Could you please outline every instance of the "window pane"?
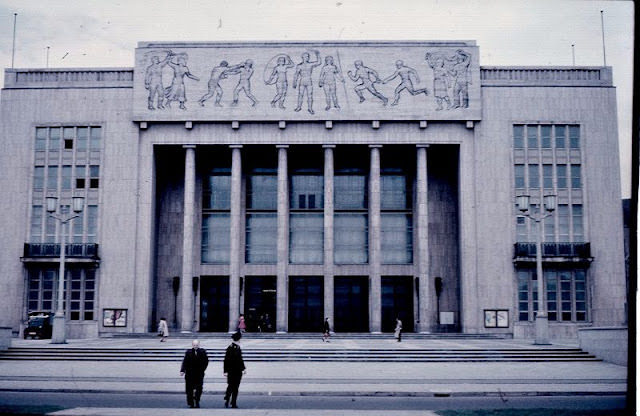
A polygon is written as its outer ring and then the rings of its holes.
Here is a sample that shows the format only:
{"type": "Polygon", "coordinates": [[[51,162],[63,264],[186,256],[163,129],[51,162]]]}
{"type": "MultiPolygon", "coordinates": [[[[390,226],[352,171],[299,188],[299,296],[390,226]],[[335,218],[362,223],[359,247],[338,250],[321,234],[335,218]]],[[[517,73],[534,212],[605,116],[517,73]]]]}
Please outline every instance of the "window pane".
{"type": "Polygon", "coordinates": [[[90,149],[94,151],[99,151],[101,148],[101,128],[99,127],[92,127],[90,130],[90,149]]]}
{"type": "Polygon", "coordinates": [[[551,148],[551,126],[549,125],[544,125],[546,126],[541,126],[541,147],[544,148],[551,148]]]}
{"type": "Polygon", "coordinates": [[[277,218],[275,214],[247,214],[246,237],[246,263],[273,264],[277,263],[277,218]]]}
{"type": "Polygon", "coordinates": [[[277,175],[254,175],[249,177],[247,182],[249,187],[247,191],[247,208],[252,209],[273,210],[277,209],[277,175]]]}
{"type": "Polygon", "coordinates": [[[386,210],[402,210],[407,209],[409,205],[407,199],[407,177],[400,175],[381,175],[381,209],[386,210]]]}
{"type": "Polygon", "coordinates": [[[47,189],[50,191],[56,191],[58,187],[57,185],[58,183],[58,166],[48,166],[47,169],[47,189]]]}
{"type": "Polygon", "coordinates": [[[571,185],[573,189],[577,189],[581,188],[581,165],[577,165],[573,164],[571,166],[571,185]]]}
{"type": "Polygon", "coordinates": [[[323,259],[324,233],[323,227],[324,221],[323,214],[291,214],[290,219],[290,263],[295,264],[323,264],[323,259]]]}
{"type": "Polygon", "coordinates": [[[203,202],[204,209],[230,210],[231,179],[230,175],[214,175],[208,177],[208,181],[205,182],[206,187],[204,193],[204,204],[203,202]]]}
{"type": "Polygon", "coordinates": [[[87,230],[86,234],[87,242],[92,243],[96,243],[97,233],[98,207],[98,206],[93,205],[89,205],[91,206],[87,206],[87,230]]]}
{"type": "Polygon", "coordinates": [[[86,127],[79,127],[77,129],[76,150],[79,151],[86,151],[87,149],[88,135],[88,128],[86,127]]]}
{"type": "Polygon", "coordinates": [[[563,164],[557,164],[556,167],[557,182],[557,186],[559,189],[563,189],[567,188],[567,166],[563,164]]]}
{"type": "Polygon", "coordinates": [[[338,264],[366,264],[368,261],[368,227],[366,214],[336,214],[334,218],[334,261],[338,264]]]}
{"type": "Polygon", "coordinates": [[[573,233],[573,242],[584,242],[583,222],[582,205],[576,204],[572,206],[573,233]]]}
{"type": "Polygon", "coordinates": [[[49,134],[50,132],[49,149],[52,150],[59,150],[60,148],[61,137],[60,134],[60,128],[51,128],[49,134]]]}
{"type": "Polygon", "coordinates": [[[34,181],[33,186],[35,190],[41,190],[44,188],[45,168],[44,166],[36,166],[34,169],[34,181]]]}
{"type": "Polygon", "coordinates": [[[514,148],[516,149],[520,149],[524,148],[524,126],[520,125],[515,125],[514,128],[513,132],[514,136],[513,138],[514,148]]]}
{"type": "Polygon", "coordinates": [[[566,148],[566,130],[565,126],[555,126],[555,138],[556,138],[555,142],[556,146],[555,147],[559,149],[563,149],[566,148]]]}
{"type": "Polygon", "coordinates": [[[62,167],[62,181],[61,185],[63,190],[67,190],[71,189],[71,183],[72,167],[66,165],[62,167]]]}
{"type": "Polygon", "coordinates": [[[42,205],[36,205],[32,207],[31,228],[31,242],[36,243],[41,242],[42,238],[42,222],[44,210],[42,205]]]}
{"type": "Polygon", "coordinates": [[[383,264],[408,264],[412,263],[413,244],[412,225],[411,215],[405,214],[381,214],[381,255],[383,264]]]}
{"type": "Polygon", "coordinates": [[[527,126],[527,136],[528,148],[531,149],[537,149],[538,147],[538,137],[537,139],[538,130],[537,126],[527,126]]]}
{"type": "Polygon", "coordinates": [[[553,165],[548,164],[544,164],[546,165],[543,165],[543,187],[546,189],[552,190],[553,188],[553,165]]]}
{"type": "Polygon", "coordinates": [[[529,175],[529,188],[539,188],[540,184],[539,178],[538,165],[536,164],[531,164],[533,165],[528,165],[529,175]]]}
{"type": "Polygon", "coordinates": [[[226,213],[217,213],[213,214],[204,214],[202,224],[202,238],[201,249],[202,263],[229,263],[230,255],[230,214],[226,213]]]}
{"type": "Polygon", "coordinates": [[[322,175],[291,175],[290,206],[291,209],[323,209],[324,178],[322,175]]]}
{"type": "Polygon", "coordinates": [[[569,217],[568,205],[564,204],[560,204],[558,207],[557,213],[556,215],[558,227],[558,242],[570,242],[569,217]]]}
{"type": "Polygon", "coordinates": [[[36,133],[35,150],[46,150],[47,129],[45,128],[36,128],[36,133]]]}
{"type": "Polygon", "coordinates": [[[366,175],[338,175],[334,177],[334,188],[335,210],[353,210],[364,209],[367,207],[366,194],[366,175]]]}
{"type": "Polygon", "coordinates": [[[570,148],[573,149],[579,149],[580,147],[580,130],[579,126],[569,126],[570,148]]]}
{"type": "Polygon", "coordinates": [[[525,188],[525,165],[519,164],[515,166],[515,187],[521,189],[525,188]]]}

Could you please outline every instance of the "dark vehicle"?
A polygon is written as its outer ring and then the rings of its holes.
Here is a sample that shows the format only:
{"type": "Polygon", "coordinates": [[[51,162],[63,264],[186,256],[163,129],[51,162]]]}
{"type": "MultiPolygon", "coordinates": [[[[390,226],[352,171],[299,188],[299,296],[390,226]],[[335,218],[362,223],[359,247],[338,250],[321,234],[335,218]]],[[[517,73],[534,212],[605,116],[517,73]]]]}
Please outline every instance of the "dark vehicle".
{"type": "Polygon", "coordinates": [[[30,312],[29,315],[27,326],[24,331],[24,339],[29,338],[27,337],[44,339],[47,338],[51,338],[52,334],[52,326],[53,314],[49,312],[30,312]]]}

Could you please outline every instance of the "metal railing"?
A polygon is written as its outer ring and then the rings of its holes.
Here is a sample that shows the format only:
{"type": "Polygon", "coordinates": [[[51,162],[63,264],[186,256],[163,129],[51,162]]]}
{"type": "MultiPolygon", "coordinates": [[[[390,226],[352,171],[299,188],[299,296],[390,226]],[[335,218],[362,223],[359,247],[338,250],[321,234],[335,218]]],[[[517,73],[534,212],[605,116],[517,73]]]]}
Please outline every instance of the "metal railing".
{"type": "MultiPolygon", "coordinates": [[[[542,257],[560,257],[586,259],[591,258],[590,243],[542,243],[542,257]]],[[[514,258],[530,257],[534,258],[536,255],[536,243],[528,242],[519,242],[514,244],[514,258]]]]}
{"type": "MultiPolygon", "coordinates": [[[[56,243],[24,243],[24,258],[47,257],[54,257],[56,258],[60,256],[60,244],[56,243]]],[[[65,257],[98,259],[98,244],[92,243],[88,243],[84,244],[80,243],[67,243],[65,246],[65,257]]]]}

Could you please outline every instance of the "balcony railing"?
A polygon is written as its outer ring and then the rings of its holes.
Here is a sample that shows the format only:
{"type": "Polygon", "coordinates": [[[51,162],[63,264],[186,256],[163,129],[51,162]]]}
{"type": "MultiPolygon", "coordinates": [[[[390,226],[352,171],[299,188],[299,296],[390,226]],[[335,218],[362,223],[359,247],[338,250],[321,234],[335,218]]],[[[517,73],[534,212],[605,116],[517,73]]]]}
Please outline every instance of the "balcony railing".
{"type": "MultiPolygon", "coordinates": [[[[56,258],[60,256],[60,244],[54,243],[24,243],[24,258],[31,258],[44,257],[51,258],[56,258]]],[[[71,258],[99,259],[98,254],[98,244],[89,243],[87,244],[69,243],[65,245],[65,256],[71,258]]]]}
{"type": "MultiPolygon", "coordinates": [[[[564,258],[589,259],[591,258],[590,243],[542,243],[542,254],[543,258],[556,257],[564,258]]],[[[514,258],[526,258],[528,257],[535,258],[536,254],[536,243],[526,242],[520,242],[515,244],[514,251],[514,258]]]]}

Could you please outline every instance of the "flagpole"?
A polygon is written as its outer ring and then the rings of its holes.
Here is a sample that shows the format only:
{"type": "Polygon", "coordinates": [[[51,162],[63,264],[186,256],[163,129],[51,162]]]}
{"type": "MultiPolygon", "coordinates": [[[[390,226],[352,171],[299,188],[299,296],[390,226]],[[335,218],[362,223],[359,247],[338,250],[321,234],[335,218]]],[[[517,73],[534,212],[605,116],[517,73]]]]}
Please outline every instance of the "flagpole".
{"type": "Polygon", "coordinates": [[[12,62],[11,66],[12,70],[14,68],[15,48],[16,31],[16,27],[17,13],[14,13],[14,17],[13,36],[12,55],[12,62]]]}
{"type": "Polygon", "coordinates": [[[601,19],[602,37],[603,57],[604,65],[606,68],[607,63],[606,62],[606,55],[605,42],[604,23],[603,14],[603,10],[600,11],[601,15],[601,19]]]}

